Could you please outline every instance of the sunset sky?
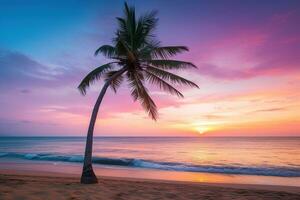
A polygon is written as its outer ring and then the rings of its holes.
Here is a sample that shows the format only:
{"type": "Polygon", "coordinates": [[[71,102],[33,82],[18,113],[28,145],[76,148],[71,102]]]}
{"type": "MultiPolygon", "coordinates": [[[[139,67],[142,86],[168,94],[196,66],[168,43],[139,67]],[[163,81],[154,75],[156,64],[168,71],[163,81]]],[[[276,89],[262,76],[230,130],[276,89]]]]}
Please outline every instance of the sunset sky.
{"type": "MultiPolygon", "coordinates": [[[[133,102],[126,84],[115,94],[109,89],[100,109],[95,132],[96,136],[264,136],[300,136],[300,1],[267,1],[201,1],[197,0],[163,1],[139,1],[127,1],[135,6],[138,13],[154,10],[158,10],[159,24],[156,33],[163,45],[187,45],[190,51],[175,58],[193,62],[199,70],[181,71],[177,73],[197,83],[201,89],[180,88],[186,98],[182,99],[164,93],[156,88],[152,88],[151,93],[159,108],[159,118],[157,122],[151,121],[138,102],[133,102]]],[[[95,49],[104,44],[110,44],[117,24],[115,18],[122,15],[123,1],[30,1],[1,0],[0,8],[0,135],[85,136],[92,108],[103,83],[99,81],[88,91],[87,96],[82,96],[76,88],[81,80],[90,70],[108,61],[101,56],[93,57],[95,49]]]]}

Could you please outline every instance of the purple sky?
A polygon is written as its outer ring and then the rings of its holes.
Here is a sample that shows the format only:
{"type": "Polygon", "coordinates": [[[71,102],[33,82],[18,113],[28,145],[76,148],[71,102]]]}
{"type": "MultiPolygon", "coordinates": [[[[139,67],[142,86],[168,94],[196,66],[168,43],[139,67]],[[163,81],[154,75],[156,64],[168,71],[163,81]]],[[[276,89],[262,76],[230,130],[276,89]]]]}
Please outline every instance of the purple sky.
{"type": "MultiPolygon", "coordinates": [[[[135,5],[138,13],[149,11],[154,9],[159,11],[159,25],[156,33],[163,45],[187,45],[191,51],[176,58],[190,61],[197,65],[199,69],[178,73],[200,85],[200,90],[183,88],[184,100],[164,94],[155,87],[151,93],[159,107],[160,119],[156,123],[147,118],[140,105],[131,100],[125,84],[116,95],[109,91],[100,110],[100,114],[96,128],[96,135],[178,135],[182,136],[208,133],[212,135],[232,135],[236,136],[247,135],[300,135],[300,124],[300,25],[300,1],[182,1],[129,1],[130,5],[135,5]]],[[[102,57],[93,57],[94,50],[101,45],[110,43],[117,25],[115,17],[122,15],[123,1],[25,1],[3,0],[0,5],[0,135],[85,135],[91,110],[102,84],[98,82],[89,91],[86,97],[81,96],[77,89],[79,82],[90,70],[108,61],[102,57]]]]}

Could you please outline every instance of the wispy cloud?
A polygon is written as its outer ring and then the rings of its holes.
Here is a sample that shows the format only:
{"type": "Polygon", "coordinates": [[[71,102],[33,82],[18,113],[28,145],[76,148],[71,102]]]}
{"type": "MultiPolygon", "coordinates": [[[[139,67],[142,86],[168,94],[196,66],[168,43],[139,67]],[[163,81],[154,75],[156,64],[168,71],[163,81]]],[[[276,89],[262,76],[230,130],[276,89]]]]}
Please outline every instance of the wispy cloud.
{"type": "Polygon", "coordinates": [[[251,26],[241,30],[233,28],[233,34],[226,34],[224,37],[200,47],[200,58],[196,63],[199,67],[200,74],[207,75],[215,78],[231,80],[246,79],[261,76],[278,76],[296,73],[300,73],[300,59],[299,55],[300,49],[300,41],[299,37],[300,33],[300,28],[294,25],[300,23],[300,16],[299,12],[287,12],[289,13],[278,14],[274,15],[264,22],[267,25],[261,26],[251,26]],[[206,52],[202,55],[201,54],[202,52],[206,52]]]}

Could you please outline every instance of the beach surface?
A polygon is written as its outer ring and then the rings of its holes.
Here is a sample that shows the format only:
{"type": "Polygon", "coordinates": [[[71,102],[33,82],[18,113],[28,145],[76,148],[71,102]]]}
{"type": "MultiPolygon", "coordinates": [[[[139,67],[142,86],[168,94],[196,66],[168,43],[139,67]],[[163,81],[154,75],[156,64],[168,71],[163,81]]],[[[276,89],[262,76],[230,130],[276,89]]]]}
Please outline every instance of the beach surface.
{"type": "Polygon", "coordinates": [[[75,175],[59,173],[51,173],[27,171],[0,170],[0,199],[4,199],[15,200],[20,199],[24,200],[29,199],[33,200],[44,199],[70,200],[73,199],[90,199],[105,200],[114,199],[118,200],[157,199],[203,199],[207,200],[220,199],[251,199],[255,200],[262,199],[275,199],[296,200],[300,199],[300,191],[299,187],[283,186],[257,185],[212,183],[199,183],[175,181],[168,181],[145,179],[136,179],[113,177],[99,177],[99,184],[89,185],[83,185],[79,183],[79,176],[75,175]]]}

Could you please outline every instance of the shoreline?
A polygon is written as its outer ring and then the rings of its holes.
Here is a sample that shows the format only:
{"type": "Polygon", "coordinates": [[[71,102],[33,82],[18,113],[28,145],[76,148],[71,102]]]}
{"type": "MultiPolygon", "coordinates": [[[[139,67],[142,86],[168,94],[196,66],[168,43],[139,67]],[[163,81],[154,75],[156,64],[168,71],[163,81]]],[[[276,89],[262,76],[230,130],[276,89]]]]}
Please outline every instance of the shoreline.
{"type": "MultiPolygon", "coordinates": [[[[94,165],[95,173],[100,176],[143,179],[161,180],[172,181],[180,181],[204,183],[223,183],[247,185],[266,185],[289,186],[293,186],[300,187],[300,177],[282,177],[270,176],[252,175],[230,174],[195,172],[184,172],[168,170],[150,169],[142,168],[122,167],[103,165],[94,165]]],[[[49,174],[53,173],[58,174],[61,172],[75,176],[80,176],[83,164],[79,163],[54,162],[48,161],[36,161],[14,160],[1,160],[0,162],[0,170],[10,170],[28,172],[33,172],[43,174],[47,173],[49,174]]]]}
{"type": "MultiPolygon", "coordinates": [[[[278,191],[289,192],[293,193],[300,194],[300,187],[294,186],[269,185],[253,184],[243,184],[229,183],[207,182],[186,181],[182,180],[170,180],[158,179],[144,178],[122,177],[102,175],[97,177],[101,183],[101,179],[110,180],[116,180],[133,181],[142,182],[161,183],[174,184],[197,185],[222,187],[240,189],[260,189],[272,191],[278,191]]],[[[56,172],[47,172],[28,170],[20,171],[22,170],[4,170],[0,169],[0,176],[4,175],[6,176],[25,177],[44,178],[42,177],[49,178],[69,178],[76,182],[80,183],[80,175],[78,174],[65,173],[61,172],[62,173],[56,172]]]]}
{"type": "Polygon", "coordinates": [[[20,198],[25,199],[101,199],[189,199],[281,199],[290,199],[292,200],[300,198],[300,192],[299,187],[262,185],[240,184],[214,183],[206,183],[179,181],[144,179],[103,176],[99,177],[99,184],[89,185],[83,185],[79,183],[80,176],[74,174],[27,171],[9,170],[0,170],[0,199],[16,199],[20,198]]]}

